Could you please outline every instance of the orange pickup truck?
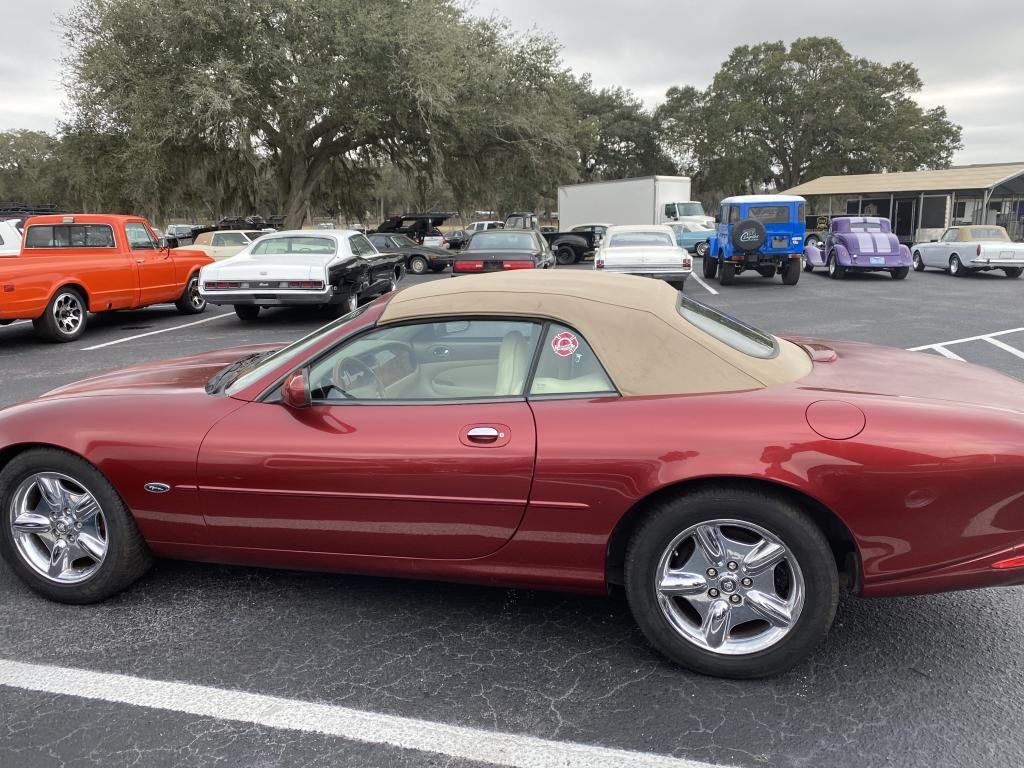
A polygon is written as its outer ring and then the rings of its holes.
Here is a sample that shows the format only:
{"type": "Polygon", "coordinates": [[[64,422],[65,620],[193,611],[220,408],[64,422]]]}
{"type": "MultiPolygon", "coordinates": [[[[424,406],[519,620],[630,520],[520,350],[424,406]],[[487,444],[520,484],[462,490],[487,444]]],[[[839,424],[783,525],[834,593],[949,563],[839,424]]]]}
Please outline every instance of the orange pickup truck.
{"type": "Polygon", "coordinates": [[[8,324],[18,319],[31,319],[37,334],[47,341],[68,342],[78,338],[85,330],[88,313],[137,308],[160,303],[174,303],[181,314],[203,313],[207,304],[198,291],[199,268],[214,261],[200,251],[167,248],[142,217],[115,215],[75,214],[37,216],[26,220],[21,250],[18,255],[0,258],[0,324],[8,324]]]}

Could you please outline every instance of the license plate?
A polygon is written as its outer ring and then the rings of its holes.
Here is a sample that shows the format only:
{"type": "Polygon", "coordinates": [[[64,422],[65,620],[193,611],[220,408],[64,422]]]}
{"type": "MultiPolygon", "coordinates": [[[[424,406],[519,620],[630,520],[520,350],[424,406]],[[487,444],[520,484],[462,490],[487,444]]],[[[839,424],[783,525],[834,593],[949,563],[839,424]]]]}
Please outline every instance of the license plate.
{"type": "Polygon", "coordinates": [[[788,247],[789,241],[788,237],[781,237],[777,236],[772,238],[771,247],[774,249],[784,249],[788,247]]]}
{"type": "Polygon", "coordinates": [[[870,265],[885,265],[885,257],[870,257],[870,265]]]}

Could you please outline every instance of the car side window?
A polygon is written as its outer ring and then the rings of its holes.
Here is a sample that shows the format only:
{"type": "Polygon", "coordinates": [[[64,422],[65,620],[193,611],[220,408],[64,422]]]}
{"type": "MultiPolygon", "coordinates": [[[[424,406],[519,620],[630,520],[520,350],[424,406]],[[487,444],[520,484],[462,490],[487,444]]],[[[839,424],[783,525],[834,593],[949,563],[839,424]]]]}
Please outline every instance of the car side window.
{"type": "Polygon", "coordinates": [[[357,256],[373,256],[377,254],[377,250],[364,235],[354,235],[349,238],[350,246],[353,254],[357,256]]]}
{"type": "Polygon", "coordinates": [[[941,238],[943,242],[957,242],[959,235],[959,230],[956,228],[950,228],[945,232],[941,238]]]}
{"type": "Polygon", "coordinates": [[[731,223],[737,223],[740,218],[740,210],[739,206],[730,206],[728,222],[731,223]]]}
{"type": "Polygon", "coordinates": [[[134,251],[145,250],[156,250],[158,245],[145,225],[135,222],[130,222],[125,225],[126,234],[130,250],[134,251]]]}
{"type": "Polygon", "coordinates": [[[541,347],[539,359],[530,390],[530,396],[581,394],[616,394],[617,391],[597,357],[584,339],[572,329],[557,323],[550,323],[541,347]]]}
{"type": "Polygon", "coordinates": [[[451,401],[522,397],[541,331],[541,324],[527,321],[469,320],[454,322],[433,322],[378,328],[343,344],[313,364],[308,374],[313,401],[336,404],[351,401],[451,401]]]}
{"type": "Polygon", "coordinates": [[[249,243],[241,233],[221,233],[213,236],[212,241],[213,246],[244,246],[249,243]]]}

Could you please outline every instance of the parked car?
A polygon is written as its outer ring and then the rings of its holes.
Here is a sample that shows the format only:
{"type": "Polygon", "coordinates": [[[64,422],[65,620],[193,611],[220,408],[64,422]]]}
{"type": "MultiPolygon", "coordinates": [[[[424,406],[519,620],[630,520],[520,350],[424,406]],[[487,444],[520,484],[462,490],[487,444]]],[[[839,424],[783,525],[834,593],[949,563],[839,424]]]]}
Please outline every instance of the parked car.
{"type": "Polygon", "coordinates": [[[788,195],[745,195],[726,198],[721,203],[720,212],[716,219],[716,231],[710,242],[708,253],[703,259],[703,276],[710,279],[717,277],[722,285],[732,285],[736,275],[746,270],[755,270],[764,277],[771,278],[780,272],[784,285],[795,285],[799,281],[805,236],[805,212],[806,202],[803,197],[788,195]]]}
{"type": "Polygon", "coordinates": [[[187,245],[191,244],[195,235],[194,230],[204,229],[198,225],[192,224],[172,224],[166,226],[165,237],[175,239],[179,245],[187,245]]]}
{"type": "Polygon", "coordinates": [[[825,266],[830,278],[841,279],[850,271],[859,272],[888,271],[895,280],[904,280],[908,274],[911,264],[911,255],[907,246],[900,244],[896,236],[892,233],[889,218],[857,216],[853,217],[836,217],[831,220],[821,248],[810,245],[804,246],[803,269],[809,273],[816,266],[825,266]]]}
{"type": "Polygon", "coordinates": [[[443,248],[446,244],[445,235],[438,229],[453,213],[411,213],[386,219],[377,229],[377,233],[404,234],[419,244],[430,247],[443,248]]]}
{"type": "Polygon", "coordinates": [[[923,271],[927,266],[943,269],[955,276],[963,276],[972,272],[1001,269],[1007,277],[1018,278],[1024,271],[1024,243],[1012,242],[1003,226],[992,225],[968,225],[948,228],[938,241],[913,244],[913,266],[916,271],[923,271]]]}
{"type": "Polygon", "coordinates": [[[630,226],[612,226],[608,228],[595,255],[593,269],[608,273],[629,274],[662,279],[681,289],[692,272],[692,258],[685,249],[677,245],[674,232],[668,225],[634,225],[630,226]]]}
{"type": "Polygon", "coordinates": [[[470,234],[480,231],[503,228],[505,222],[494,220],[487,220],[474,222],[465,227],[465,231],[470,234]]]}
{"type": "Polygon", "coordinates": [[[198,234],[195,238],[192,247],[205,253],[215,260],[225,259],[235,255],[259,238],[273,230],[212,230],[198,234]]]}
{"type": "Polygon", "coordinates": [[[399,255],[403,260],[407,271],[413,274],[422,275],[429,271],[442,272],[450,265],[452,256],[447,249],[421,245],[415,242],[405,235],[399,234],[393,234],[375,233],[368,236],[369,240],[379,252],[399,255]]]}
{"type": "Polygon", "coordinates": [[[50,342],[68,342],[79,338],[86,329],[88,314],[120,309],[132,309],[162,303],[173,303],[181,314],[202,313],[207,306],[198,289],[199,269],[212,261],[203,252],[181,249],[171,250],[155,236],[145,219],[139,217],[92,214],[33,216],[26,221],[23,245],[18,255],[0,261],[0,283],[5,287],[0,299],[0,324],[7,324],[19,319],[32,319],[36,334],[50,342]]]}
{"type": "Polygon", "coordinates": [[[540,233],[532,230],[521,230],[493,229],[480,231],[470,236],[466,244],[452,259],[453,275],[478,272],[496,272],[526,269],[549,269],[555,266],[556,260],[547,242],[540,233]]]}
{"type": "Polygon", "coordinates": [[[464,230],[454,230],[446,234],[445,238],[446,242],[444,247],[450,250],[456,251],[461,249],[465,243],[468,237],[468,233],[464,230]]]}
{"type": "Polygon", "coordinates": [[[592,231],[568,232],[541,232],[538,218],[535,213],[511,213],[504,222],[504,229],[529,230],[538,232],[548,243],[559,265],[568,265],[577,263],[583,259],[585,255],[595,250],[597,242],[600,238],[592,231]]]}
{"type": "Polygon", "coordinates": [[[592,241],[595,249],[598,247],[607,230],[613,224],[607,223],[588,223],[572,227],[569,231],[571,233],[593,233],[593,237],[592,241]]]}
{"type": "Polygon", "coordinates": [[[270,345],[213,351],[89,378],[0,412],[0,551],[16,576],[48,599],[77,604],[101,601],[137,581],[156,557],[452,580],[603,594],[621,584],[635,620],[652,644],[669,658],[701,673],[740,678],[778,674],[810,654],[833,624],[841,588],[869,598],[1024,584],[1024,382],[967,363],[868,344],[774,337],[654,281],[576,271],[522,272],[425,283],[390,294],[282,349],[270,345]]]}
{"type": "Polygon", "coordinates": [[[710,240],[715,234],[715,230],[696,222],[684,221],[682,222],[675,222],[669,225],[674,232],[676,241],[679,246],[701,257],[706,256],[710,247],[710,240]]]}
{"type": "Polygon", "coordinates": [[[396,290],[405,270],[402,257],[396,254],[380,254],[364,234],[349,230],[319,231],[294,230],[267,234],[251,244],[235,256],[204,267],[200,276],[200,292],[205,299],[214,305],[232,305],[239,319],[253,322],[264,307],[287,306],[320,306],[335,316],[356,311],[360,299],[396,290]]]}
{"type": "Polygon", "coordinates": [[[0,221],[0,258],[5,257],[17,256],[21,251],[22,233],[18,227],[19,219],[8,220],[0,221]]]}

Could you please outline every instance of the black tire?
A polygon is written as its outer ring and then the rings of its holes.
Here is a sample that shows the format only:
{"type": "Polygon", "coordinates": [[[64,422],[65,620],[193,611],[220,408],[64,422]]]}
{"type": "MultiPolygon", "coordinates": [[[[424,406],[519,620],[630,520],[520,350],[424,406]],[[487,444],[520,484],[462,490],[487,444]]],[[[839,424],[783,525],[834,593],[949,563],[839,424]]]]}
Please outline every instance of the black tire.
{"type": "Polygon", "coordinates": [[[175,306],[179,313],[186,315],[199,314],[204,312],[207,307],[207,301],[199,293],[199,272],[192,274],[188,281],[181,297],[175,302],[175,306]]]}
{"type": "Polygon", "coordinates": [[[411,274],[420,275],[425,274],[429,269],[429,265],[427,259],[420,255],[415,255],[410,257],[408,263],[408,269],[411,274]]]}
{"type": "Polygon", "coordinates": [[[775,277],[777,271],[776,266],[772,265],[764,265],[756,267],[756,270],[762,277],[770,279],[775,277]]]}
{"type": "Polygon", "coordinates": [[[72,604],[85,604],[99,602],[121,591],[139,579],[151,566],[153,558],[140,533],[130,512],[118,493],[102,473],[82,458],[58,449],[40,448],[21,453],[9,462],[0,474],[0,552],[21,580],[34,591],[52,600],[72,604]],[[102,561],[90,577],[76,584],[60,584],[49,580],[32,569],[15,546],[10,523],[13,497],[19,485],[34,474],[43,471],[60,473],[72,478],[92,495],[101,507],[107,538],[107,549],[102,561]]]}
{"type": "Polygon", "coordinates": [[[246,322],[252,322],[257,319],[261,311],[261,307],[257,305],[235,305],[234,310],[238,318],[246,322]]]}
{"type": "Polygon", "coordinates": [[[41,316],[33,320],[33,328],[38,337],[46,341],[56,343],[66,343],[76,340],[84,333],[87,324],[88,306],[85,296],[77,287],[64,287],[54,293],[41,316]]]}
{"type": "Polygon", "coordinates": [[[675,280],[671,281],[668,281],[670,285],[676,289],[681,292],[685,290],[684,289],[686,284],[686,280],[675,280]]]}
{"type": "Polygon", "coordinates": [[[735,283],[736,271],[735,263],[723,261],[719,267],[719,272],[718,276],[720,285],[726,286],[735,283]]]}
{"type": "Polygon", "coordinates": [[[706,254],[702,259],[702,264],[703,276],[708,279],[713,279],[717,276],[719,269],[719,260],[706,254]]]}
{"type": "Polygon", "coordinates": [[[447,265],[443,264],[441,265],[436,265],[431,268],[431,272],[438,273],[445,271],[447,269],[447,265]]]}
{"type": "Polygon", "coordinates": [[[919,251],[914,251],[912,259],[914,271],[923,272],[925,269],[925,265],[919,251]]]}
{"type": "Polygon", "coordinates": [[[795,506],[769,495],[754,491],[723,488],[693,492],[661,503],[652,509],[630,539],[625,560],[625,583],[627,598],[636,622],[652,645],[676,663],[702,674],[738,679],[763,677],[780,674],[805,658],[824,638],[833,622],[838,601],[839,581],[835,560],[827,540],[811,519],[795,506]],[[802,609],[789,631],[767,648],[752,653],[728,655],[701,648],[672,626],[664,614],[653,586],[661,556],[676,537],[690,527],[711,520],[733,520],[758,526],[779,539],[790,551],[803,575],[805,593],[802,609]]]}
{"type": "Polygon", "coordinates": [[[814,264],[809,261],[804,254],[800,259],[803,271],[808,273],[812,272],[814,268],[814,264]]]}
{"type": "Polygon", "coordinates": [[[799,282],[801,272],[800,259],[790,259],[782,263],[780,268],[783,284],[788,286],[795,285],[799,282]]]}
{"type": "Polygon", "coordinates": [[[1020,277],[1023,272],[1024,274],[1024,268],[1016,267],[1011,268],[1004,268],[1003,270],[1006,276],[1006,277],[1014,279],[1020,277]]]}
{"type": "Polygon", "coordinates": [[[949,258],[949,273],[956,277],[963,277],[967,274],[967,270],[963,265],[958,255],[954,254],[949,258]]]}
{"type": "Polygon", "coordinates": [[[571,265],[577,260],[575,250],[569,246],[563,245],[556,250],[555,258],[558,265],[563,266],[571,265]]]}
{"type": "Polygon", "coordinates": [[[909,267],[899,267],[901,268],[896,268],[891,271],[892,278],[895,280],[904,280],[908,276],[910,269],[909,267]]]}
{"type": "Polygon", "coordinates": [[[763,224],[756,219],[748,218],[741,221],[734,225],[731,235],[731,242],[736,249],[743,252],[750,252],[757,251],[766,241],[767,233],[763,224]]]}
{"type": "Polygon", "coordinates": [[[695,246],[695,254],[700,257],[705,258],[709,252],[710,248],[710,244],[706,241],[700,241],[695,246]]]}
{"type": "Polygon", "coordinates": [[[827,269],[829,277],[836,280],[841,280],[845,277],[846,269],[838,260],[834,252],[829,255],[827,262],[827,269]]]}

